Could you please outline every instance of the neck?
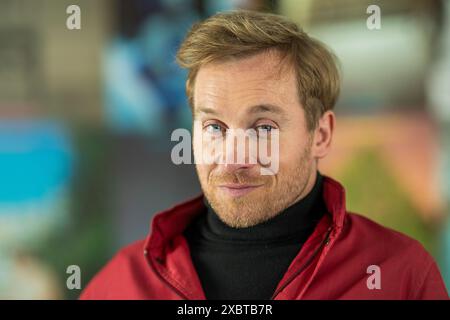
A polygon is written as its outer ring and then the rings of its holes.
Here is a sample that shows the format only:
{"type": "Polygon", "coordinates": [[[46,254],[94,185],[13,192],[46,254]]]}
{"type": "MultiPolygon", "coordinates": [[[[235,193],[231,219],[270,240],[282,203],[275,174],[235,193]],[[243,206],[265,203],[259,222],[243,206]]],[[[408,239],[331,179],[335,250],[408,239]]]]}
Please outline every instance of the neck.
{"type": "Polygon", "coordinates": [[[309,195],[317,184],[320,183],[320,187],[321,189],[322,180],[321,182],[322,177],[318,171],[316,170],[311,170],[311,173],[310,173],[306,182],[305,185],[300,193],[297,197],[292,203],[293,204],[297,203],[309,195]],[[321,179],[320,180],[320,181],[317,180],[321,179]]]}

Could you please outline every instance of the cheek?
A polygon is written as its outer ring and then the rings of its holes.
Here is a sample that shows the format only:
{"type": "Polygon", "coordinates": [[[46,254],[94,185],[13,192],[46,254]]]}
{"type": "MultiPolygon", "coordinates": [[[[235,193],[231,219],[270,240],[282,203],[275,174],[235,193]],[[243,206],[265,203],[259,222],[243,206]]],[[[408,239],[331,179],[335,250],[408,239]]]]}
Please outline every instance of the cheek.
{"type": "Polygon", "coordinates": [[[299,152],[300,147],[300,142],[294,140],[293,138],[284,136],[280,139],[279,148],[280,164],[285,164],[291,162],[295,159],[295,154],[299,152]]]}
{"type": "Polygon", "coordinates": [[[198,164],[197,163],[196,168],[200,181],[204,183],[207,183],[208,177],[213,167],[212,165],[198,164]]]}
{"type": "Polygon", "coordinates": [[[210,164],[219,163],[223,158],[225,150],[225,143],[223,139],[214,137],[207,134],[202,134],[202,130],[195,130],[193,136],[193,141],[192,145],[195,163],[200,164],[206,165],[210,164]]]}
{"type": "Polygon", "coordinates": [[[291,134],[280,137],[280,169],[303,165],[299,161],[303,159],[304,160],[305,153],[309,146],[309,136],[299,129],[298,131],[294,132],[291,134]]]}

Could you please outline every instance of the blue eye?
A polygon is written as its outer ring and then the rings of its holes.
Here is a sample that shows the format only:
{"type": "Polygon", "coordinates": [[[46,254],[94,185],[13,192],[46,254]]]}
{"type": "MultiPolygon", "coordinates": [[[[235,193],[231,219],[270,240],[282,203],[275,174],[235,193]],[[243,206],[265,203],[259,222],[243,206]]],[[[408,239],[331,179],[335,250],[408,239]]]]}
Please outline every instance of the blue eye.
{"type": "Polygon", "coordinates": [[[258,132],[262,131],[266,131],[267,133],[271,132],[272,129],[274,129],[274,127],[270,125],[259,125],[258,127],[257,125],[257,130],[258,132]]]}
{"type": "Polygon", "coordinates": [[[206,131],[211,134],[218,134],[223,132],[222,127],[218,124],[210,124],[206,126],[206,131]]]}

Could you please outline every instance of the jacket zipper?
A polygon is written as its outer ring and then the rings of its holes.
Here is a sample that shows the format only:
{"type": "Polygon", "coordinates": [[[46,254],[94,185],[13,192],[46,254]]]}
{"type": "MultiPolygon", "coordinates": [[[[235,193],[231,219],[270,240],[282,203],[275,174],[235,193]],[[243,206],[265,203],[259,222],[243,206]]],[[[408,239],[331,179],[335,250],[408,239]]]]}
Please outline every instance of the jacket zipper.
{"type": "Polygon", "coordinates": [[[287,287],[299,274],[305,270],[308,265],[312,262],[317,255],[325,245],[328,245],[330,236],[333,227],[329,227],[327,231],[326,237],[322,240],[320,244],[315,250],[313,253],[303,265],[287,280],[285,282],[279,289],[277,289],[271,297],[270,300],[274,300],[279,293],[287,287]]]}
{"type": "Polygon", "coordinates": [[[180,297],[185,300],[190,300],[188,297],[177,288],[170,283],[165,277],[163,277],[154,265],[154,263],[150,257],[148,255],[148,251],[146,250],[144,250],[144,255],[147,262],[150,267],[160,279],[161,280],[180,297]]]}

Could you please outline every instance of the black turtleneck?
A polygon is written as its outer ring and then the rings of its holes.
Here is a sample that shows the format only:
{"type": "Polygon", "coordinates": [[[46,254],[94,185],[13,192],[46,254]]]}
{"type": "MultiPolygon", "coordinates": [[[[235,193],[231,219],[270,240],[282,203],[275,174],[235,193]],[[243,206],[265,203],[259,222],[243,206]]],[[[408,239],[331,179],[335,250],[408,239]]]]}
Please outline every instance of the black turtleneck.
{"type": "Polygon", "coordinates": [[[189,245],[193,262],[198,274],[207,299],[270,299],[282,277],[287,270],[290,264],[314,229],[326,210],[322,195],[322,177],[318,171],[314,187],[308,195],[268,221],[248,228],[233,228],[223,223],[205,199],[205,204],[207,209],[195,219],[185,231],[185,235],[189,245]]]}

